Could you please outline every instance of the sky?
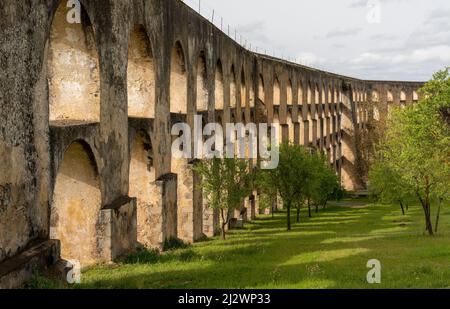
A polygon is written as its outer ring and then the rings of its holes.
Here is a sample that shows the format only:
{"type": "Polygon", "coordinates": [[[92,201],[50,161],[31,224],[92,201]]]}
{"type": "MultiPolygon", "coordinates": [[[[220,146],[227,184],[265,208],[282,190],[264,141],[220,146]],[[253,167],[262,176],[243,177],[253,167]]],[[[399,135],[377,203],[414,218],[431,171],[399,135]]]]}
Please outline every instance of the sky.
{"type": "MultiPolygon", "coordinates": [[[[241,41],[253,50],[280,58],[291,60],[304,65],[340,74],[362,79],[423,81],[431,79],[433,73],[450,65],[450,0],[264,0],[200,0],[200,13],[211,21],[214,9],[214,23],[220,28],[222,22],[224,32],[228,32],[228,25],[230,25],[230,34],[233,38],[236,29],[237,41],[241,41]]],[[[198,11],[198,0],[184,0],[187,4],[198,11]]]]}

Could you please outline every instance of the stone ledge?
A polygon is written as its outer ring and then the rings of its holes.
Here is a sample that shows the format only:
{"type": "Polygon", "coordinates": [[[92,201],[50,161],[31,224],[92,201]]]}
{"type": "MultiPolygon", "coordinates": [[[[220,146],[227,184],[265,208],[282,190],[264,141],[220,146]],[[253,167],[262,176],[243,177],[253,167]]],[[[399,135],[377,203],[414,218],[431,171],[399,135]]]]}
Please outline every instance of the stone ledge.
{"type": "Polygon", "coordinates": [[[41,242],[34,246],[33,246],[19,254],[1,263],[0,264],[0,289],[7,289],[18,288],[27,280],[31,278],[34,269],[41,270],[56,263],[60,256],[60,243],[56,240],[47,240],[41,242]]]}

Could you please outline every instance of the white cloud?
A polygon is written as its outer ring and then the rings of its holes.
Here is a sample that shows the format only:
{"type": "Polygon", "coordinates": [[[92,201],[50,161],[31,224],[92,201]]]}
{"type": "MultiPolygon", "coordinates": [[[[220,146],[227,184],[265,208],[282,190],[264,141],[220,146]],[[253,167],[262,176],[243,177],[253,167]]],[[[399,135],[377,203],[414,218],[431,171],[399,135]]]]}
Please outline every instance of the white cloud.
{"type": "Polygon", "coordinates": [[[322,58],[313,53],[309,52],[303,52],[298,54],[297,58],[300,63],[301,64],[307,66],[321,65],[321,64],[325,63],[325,59],[322,58]]]}
{"type": "Polygon", "coordinates": [[[408,52],[393,54],[387,54],[367,52],[363,53],[355,59],[351,61],[352,64],[361,65],[377,65],[381,64],[390,65],[413,64],[419,64],[425,62],[433,61],[450,62],[450,46],[446,45],[440,45],[436,46],[432,46],[413,50],[408,52]]]}

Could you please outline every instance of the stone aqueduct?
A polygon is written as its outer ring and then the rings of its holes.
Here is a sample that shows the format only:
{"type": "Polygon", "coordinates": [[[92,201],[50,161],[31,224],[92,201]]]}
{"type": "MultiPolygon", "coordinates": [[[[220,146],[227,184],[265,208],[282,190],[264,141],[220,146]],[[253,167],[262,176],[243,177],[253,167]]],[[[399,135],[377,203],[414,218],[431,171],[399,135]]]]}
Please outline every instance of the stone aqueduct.
{"type": "MultiPolygon", "coordinates": [[[[136,241],[150,247],[160,246],[165,239],[176,236],[186,241],[194,241],[206,235],[211,237],[217,217],[204,206],[198,177],[189,167],[196,162],[171,158],[171,123],[182,121],[193,124],[194,114],[201,114],[206,122],[280,122],[283,140],[314,146],[326,153],[346,189],[359,189],[365,185],[357,174],[359,161],[365,156],[356,145],[360,136],[370,133],[371,121],[375,121],[392,105],[410,104],[418,99],[419,82],[366,81],[321,71],[251,52],[243,48],[179,0],[82,0],[82,24],[68,24],[66,0],[3,0],[0,4],[1,63],[0,120],[0,287],[15,286],[28,276],[32,267],[50,263],[59,258],[78,259],[85,265],[101,261],[109,261],[135,247],[136,241]]],[[[258,211],[257,192],[244,203],[253,217],[258,211]]]]}

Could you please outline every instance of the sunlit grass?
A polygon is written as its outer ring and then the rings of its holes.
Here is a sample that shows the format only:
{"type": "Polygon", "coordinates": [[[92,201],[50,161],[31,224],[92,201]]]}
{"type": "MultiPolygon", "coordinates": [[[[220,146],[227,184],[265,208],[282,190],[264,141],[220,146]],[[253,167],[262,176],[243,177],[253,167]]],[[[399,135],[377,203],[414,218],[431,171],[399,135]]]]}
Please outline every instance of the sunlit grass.
{"type": "Polygon", "coordinates": [[[231,231],[224,242],[216,238],[195,244],[190,247],[157,254],[130,259],[134,264],[121,263],[94,267],[83,271],[81,288],[432,288],[446,288],[450,286],[450,211],[444,208],[441,213],[440,231],[435,237],[424,234],[423,214],[418,206],[411,207],[406,216],[402,216],[398,206],[371,204],[364,208],[354,208],[330,206],[309,218],[306,211],[302,210],[299,223],[295,223],[295,211],[292,215],[293,220],[292,231],[286,232],[286,212],[276,213],[273,219],[271,215],[265,215],[246,225],[244,229],[231,231]],[[366,264],[369,259],[378,259],[382,265],[382,283],[378,285],[369,285],[366,280],[367,269],[366,264]],[[139,263],[139,258],[147,262],[139,263]]]}

